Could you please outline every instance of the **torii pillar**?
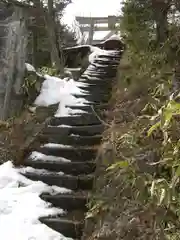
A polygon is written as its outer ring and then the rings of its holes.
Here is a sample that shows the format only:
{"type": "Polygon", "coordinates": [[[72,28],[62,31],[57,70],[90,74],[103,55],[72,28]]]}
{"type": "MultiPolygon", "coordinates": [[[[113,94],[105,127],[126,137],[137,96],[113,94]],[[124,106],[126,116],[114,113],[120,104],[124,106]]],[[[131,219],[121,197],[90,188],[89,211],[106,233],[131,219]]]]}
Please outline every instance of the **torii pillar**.
{"type": "Polygon", "coordinates": [[[94,30],[95,27],[94,26],[95,24],[93,19],[91,19],[89,30],[88,40],[88,44],[91,45],[92,45],[94,33],[95,28],[94,30]]]}

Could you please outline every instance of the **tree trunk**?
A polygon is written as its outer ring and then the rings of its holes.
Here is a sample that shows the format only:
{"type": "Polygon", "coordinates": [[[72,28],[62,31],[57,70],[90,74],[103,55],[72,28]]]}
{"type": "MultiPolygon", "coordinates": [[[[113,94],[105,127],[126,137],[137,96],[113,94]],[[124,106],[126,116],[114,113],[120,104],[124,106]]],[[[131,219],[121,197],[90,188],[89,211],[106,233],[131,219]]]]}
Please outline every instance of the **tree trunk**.
{"type": "MultiPolygon", "coordinates": [[[[41,21],[40,18],[41,16],[37,14],[36,14],[34,25],[32,28],[32,63],[35,68],[38,66],[38,49],[39,51],[38,44],[38,37],[39,37],[38,33],[38,29],[39,21],[41,21]]],[[[41,1],[39,0],[33,0],[34,6],[35,6],[37,10],[38,8],[40,11],[41,7],[41,1]]]]}
{"type": "Polygon", "coordinates": [[[32,34],[32,62],[34,67],[36,68],[38,65],[38,61],[37,63],[38,57],[37,58],[38,49],[38,39],[37,28],[35,27],[33,27],[32,34]]]}
{"type": "Polygon", "coordinates": [[[59,54],[59,48],[56,33],[56,29],[54,17],[53,0],[48,0],[48,13],[44,14],[46,15],[45,18],[47,26],[47,30],[49,41],[51,48],[51,57],[52,65],[54,65],[57,70],[58,70],[60,74],[63,74],[64,72],[63,62],[61,60],[59,54]]]}
{"type": "Polygon", "coordinates": [[[157,11],[156,16],[156,29],[157,43],[160,44],[164,43],[166,40],[168,36],[168,26],[167,15],[167,11],[157,11]]]}
{"type": "Polygon", "coordinates": [[[168,36],[168,24],[167,17],[170,6],[171,0],[152,0],[152,5],[154,13],[154,17],[156,24],[156,34],[157,44],[161,44],[165,42],[168,36]]]}

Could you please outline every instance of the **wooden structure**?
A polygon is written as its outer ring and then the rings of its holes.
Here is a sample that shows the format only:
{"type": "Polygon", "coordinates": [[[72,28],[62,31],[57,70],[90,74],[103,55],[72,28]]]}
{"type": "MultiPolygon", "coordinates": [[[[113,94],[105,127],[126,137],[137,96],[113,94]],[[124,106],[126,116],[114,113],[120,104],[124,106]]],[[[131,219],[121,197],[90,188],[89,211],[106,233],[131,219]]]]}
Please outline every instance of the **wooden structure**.
{"type": "MultiPolygon", "coordinates": [[[[87,32],[89,33],[88,38],[88,44],[92,45],[93,44],[93,40],[94,32],[97,31],[111,31],[111,35],[112,35],[117,32],[116,25],[120,20],[120,18],[115,16],[101,17],[82,17],[78,16],[77,15],[76,20],[80,25],[80,29],[82,33],[87,32]]],[[[109,33],[108,36],[109,38],[109,33]]]]}
{"type": "Polygon", "coordinates": [[[9,117],[16,115],[21,112],[24,102],[24,94],[22,88],[24,81],[25,68],[25,64],[27,57],[28,51],[29,27],[31,27],[31,22],[32,16],[38,14],[37,9],[24,3],[21,3],[15,0],[13,0],[9,3],[3,0],[1,0],[0,5],[0,120],[5,120],[9,117]]]}
{"type": "Polygon", "coordinates": [[[23,7],[22,9],[19,5],[9,4],[2,2],[0,4],[0,40],[0,103],[0,120],[5,120],[9,117],[13,116],[19,112],[22,106],[23,100],[22,91],[22,87],[24,80],[24,75],[26,55],[27,43],[28,36],[27,32],[26,23],[26,14],[23,7]]]}

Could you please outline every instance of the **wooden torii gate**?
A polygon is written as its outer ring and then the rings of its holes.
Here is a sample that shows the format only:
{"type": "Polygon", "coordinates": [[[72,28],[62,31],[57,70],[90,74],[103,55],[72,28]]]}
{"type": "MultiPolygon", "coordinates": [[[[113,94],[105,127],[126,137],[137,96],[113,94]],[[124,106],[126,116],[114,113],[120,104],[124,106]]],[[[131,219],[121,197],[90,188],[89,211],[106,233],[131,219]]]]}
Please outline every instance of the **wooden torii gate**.
{"type": "Polygon", "coordinates": [[[82,33],[87,32],[89,33],[88,38],[88,44],[93,44],[93,40],[94,32],[97,31],[112,31],[112,34],[116,33],[116,24],[120,21],[120,17],[117,17],[113,15],[112,16],[104,17],[82,17],[78,16],[76,17],[76,21],[79,22],[80,26],[80,29],[82,33]],[[102,26],[106,24],[108,26],[102,26]]]}

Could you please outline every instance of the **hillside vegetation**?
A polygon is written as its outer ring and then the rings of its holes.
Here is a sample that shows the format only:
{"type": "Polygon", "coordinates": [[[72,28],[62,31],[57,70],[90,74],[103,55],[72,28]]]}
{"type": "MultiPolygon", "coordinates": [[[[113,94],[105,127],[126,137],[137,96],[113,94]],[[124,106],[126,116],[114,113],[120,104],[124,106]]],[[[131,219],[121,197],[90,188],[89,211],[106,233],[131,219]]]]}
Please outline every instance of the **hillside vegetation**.
{"type": "Polygon", "coordinates": [[[119,67],[118,85],[115,87],[110,110],[108,115],[109,127],[104,137],[104,141],[98,162],[97,176],[94,193],[89,205],[90,209],[87,218],[87,229],[85,239],[128,239],[140,239],[144,240],[167,239],[176,240],[180,239],[180,123],[179,81],[180,77],[180,58],[179,54],[180,38],[180,27],[179,22],[180,6],[178,1],[152,0],[143,1],[139,0],[126,0],[123,6],[123,13],[120,26],[127,48],[119,67]]]}

